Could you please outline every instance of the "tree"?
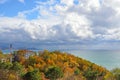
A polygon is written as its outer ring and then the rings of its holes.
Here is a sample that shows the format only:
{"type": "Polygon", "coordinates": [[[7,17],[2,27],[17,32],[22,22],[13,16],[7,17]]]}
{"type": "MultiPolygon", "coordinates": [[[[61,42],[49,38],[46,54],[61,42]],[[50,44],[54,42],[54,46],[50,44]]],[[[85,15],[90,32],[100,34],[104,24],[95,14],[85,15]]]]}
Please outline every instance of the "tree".
{"type": "Polygon", "coordinates": [[[75,75],[79,75],[80,74],[80,70],[77,68],[74,72],[75,75]]]}
{"type": "Polygon", "coordinates": [[[10,69],[12,67],[12,63],[8,62],[0,62],[0,69],[10,69]]]}
{"type": "Polygon", "coordinates": [[[59,78],[63,77],[63,70],[62,72],[61,68],[57,67],[50,67],[52,68],[48,68],[48,69],[45,73],[46,78],[49,78],[51,80],[55,80],[59,78]]]}
{"type": "Polygon", "coordinates": [[[37,63],[36,58],[35,56],[31,56],[26,60],[26,64],[25,65],[29,66],[27,65],[31,66],[35,66],[33,65],[37,63]]]}
{"type": "Polygon", "coordinates": [[[25,72],[24,69],[23,65],[19,64],[21,63],[15,62],[14,61],[12,68],[11,66],[11,70],[14,70],[18,76],[20,76],[24,75],[25,72]]]}
{"type": "Polygon", "coordinates": [[[41,80],[41,75],[39,71],[40,70],[32,70],[34,71],[30,71],[25,74],[23,78],[25,80],[41,80]]]}
{"type": "Polygon", "coordinates": [[[4,54],[3,53],[0,49],[0,54],[4,54]]]}
{"type": "Polygon", "coordinates": [[[0,80],[21,80],[20,76],[17,75],[15,71],[11,70],[3,69],[5,70],[1,69],[0,70],[0,80]]]}
{"type": "Polygon", "coordinates": [[[11,69],[16,71],[20,71],[24,68],[23,67],[20,63],[16,62],[14,62],[12,68],[11,69]]]}
{"type": "Polygon", "coordinates": [[[120,80],[120,69],[118,68],[116,68],[111,71],[113,74],[115,78],[115,80],[120,80]]]}
{"type": "Polygon", "coordinates": [[[98,75],[98,71],[91,70],[90,67],[89,69],[85,71],[83,75],[85,76],[87,80],[96,80],[98,75]]]}

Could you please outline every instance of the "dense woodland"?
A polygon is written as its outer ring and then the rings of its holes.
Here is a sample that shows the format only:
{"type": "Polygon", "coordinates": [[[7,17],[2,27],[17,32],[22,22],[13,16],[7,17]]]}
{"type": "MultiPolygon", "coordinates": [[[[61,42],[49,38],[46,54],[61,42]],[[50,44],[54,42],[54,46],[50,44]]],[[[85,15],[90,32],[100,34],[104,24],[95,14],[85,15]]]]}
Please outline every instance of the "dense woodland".
{"type": "Polygon", "coordinates": [[[1,50],[0,53],[0,80],[120,80],[120,74],[119,76],[120,70],[120,69],[115,69],[111,71],[111,72],[102,67],[88,61],[78,57],[75,57],[75,56],[68,53],[57,51],[50,51],[46,50],[37,52],[37,53],[32,51],[24,50],[17,50],[19,51],[15,51],[10,54],[3,54],[1,50]]]}

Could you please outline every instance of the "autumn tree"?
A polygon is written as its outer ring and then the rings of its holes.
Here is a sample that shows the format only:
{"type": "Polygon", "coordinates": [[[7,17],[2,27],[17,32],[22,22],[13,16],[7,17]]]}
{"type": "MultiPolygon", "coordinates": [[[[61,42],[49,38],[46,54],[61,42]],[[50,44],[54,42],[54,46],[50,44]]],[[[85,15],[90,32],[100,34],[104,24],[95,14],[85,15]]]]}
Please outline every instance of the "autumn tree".
{"type": "MultiPolygon", "coordinates": [[[[24,79],[25,80],[47,80],[45,79],[52,80],[59,80],[57,79],[64,80],[105,80],[110,80],[109,75],[108,75],[110,72],[104,68],[88,61],[84,59],[77,57],[74,56],[74,55],[63,52],[57,51],[51,51],[45,50],[41,52],[38,53],[38,55],[34,55],[36,54],[32,51],[26,50],[17,50],[19,51],[15,51],[12,55],[14,59],[12,64],[11,62],[10,64],[9,60],[5,61],[5,62],[1,60],[6,59],[7,59],[11,56],[4,54],[3,55],[0,51],[0,61],[1,59],[0,66],[0,80],[19,80],[20,77],[24,79]],[[36,70],[37,69],[39,70],[36,70]]],[[[119,72],[117,69],[117,73],[115,70],[113,73],[116,78],[117,79],[119,80],[119,72]]]]}
{"type": "Polygon", "coordinates": [[[5,70],[1,69],[0,70],[0,80],[22,80],[22,78],[16,74],[17,73],[13,70],[11,70],[3,69],[5,70]]]}

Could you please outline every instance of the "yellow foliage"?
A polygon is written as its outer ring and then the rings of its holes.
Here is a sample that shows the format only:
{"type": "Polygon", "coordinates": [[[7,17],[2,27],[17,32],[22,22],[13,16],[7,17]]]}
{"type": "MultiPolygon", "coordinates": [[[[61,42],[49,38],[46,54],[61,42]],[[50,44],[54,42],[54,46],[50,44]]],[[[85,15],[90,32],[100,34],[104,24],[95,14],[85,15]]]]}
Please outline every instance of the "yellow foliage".
{"type": "MultiPolygon", "coordinates": [[[[98,75],[103,75],[101,76],[105,78],[103,79],[110,80],[108,79],[112,77],[112,75],[109,71],[102,67],[92,63],[88,61],[81,58],[75,57],[75,56],[70,54],[64,53],[57,51],[49,52],[48,50],[44,50],[43,52],[38,55],[34,55],[29,57],[30,58],[25,58],[25,56],[23,56],[27,53],[25,52],[30,52],[26,50],[19,50],[18,52],[17,50],[18,56],[20,61],[18,62],[21,63],[24,67],[25,65],[25,72],[32,71],[37,68],[38,70],[42,72],[42,80],[47,80],[44,75],[45,75],[44,73],[46,70],[47,69],[52,66],[59,66],[62,70],[63,71],[65,76],[60,80],[64,79],[62,80],[83,80],[87,79],[84,74],[85,72],[88,73],[85,71],[89,71],[87,76],[89,76],[89,73],[94,73],[98,75]],[[76,68],[80,70],[80,74],[76,76],[75,74],[74,76],[74,72],[76,68]],[[95,72],[96,70],[98,73],[98,74],[95,72]],[[102,74],[103,73],[105,74],[102,74]]],[[[9,80],[17,80],[17,76],[14,74],[10,74],[9,76],[9,80]]],[[[0,58],[3,57],[2,53],[1,55],[0,53],[0,58]]]]}
{"type": "Polygon", "coordinates": [[[16,80],[18,76],[14,75],[15,74],[10,74],[8,78],[8,80],[16,80]]]}

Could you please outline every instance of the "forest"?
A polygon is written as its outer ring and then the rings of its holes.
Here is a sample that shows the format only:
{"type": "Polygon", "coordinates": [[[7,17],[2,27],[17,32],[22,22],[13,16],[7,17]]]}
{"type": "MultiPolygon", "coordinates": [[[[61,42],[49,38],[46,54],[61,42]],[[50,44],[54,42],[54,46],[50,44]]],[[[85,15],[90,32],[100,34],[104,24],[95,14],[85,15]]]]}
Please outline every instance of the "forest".
{"type": "Polygon", "coordinates": [[[110,71],[104,68],[103,67],[91,62],[81,58],[75,56],[69,53],[57,51],[49,51],[47,50],[36,52],[28,50],[16,50],[18,51],[13,51],[13,52],[9,54],[4,54],[1,50],[0,53],[0,80],[120,80],[120,70],[119,68],[113,69],[115,70],[110,71]]]}

